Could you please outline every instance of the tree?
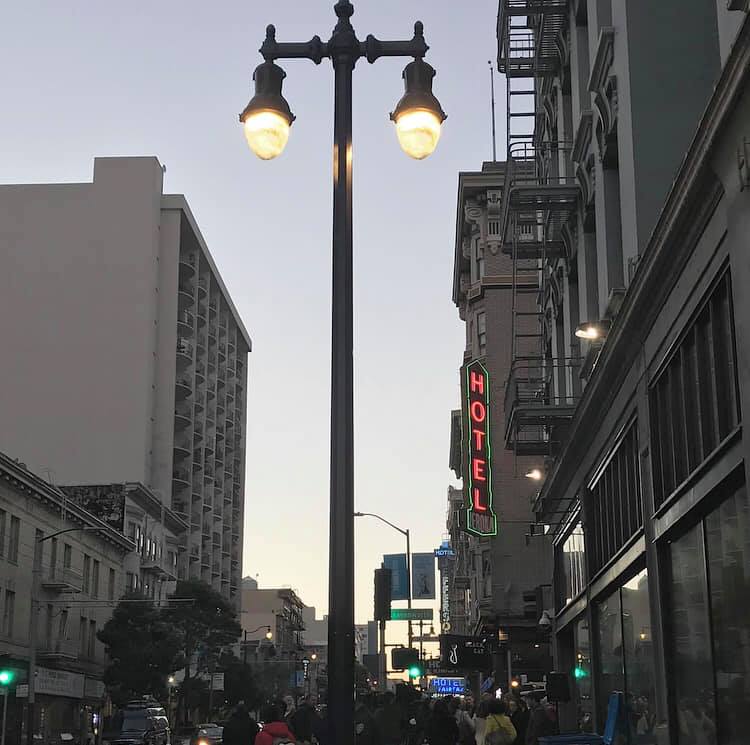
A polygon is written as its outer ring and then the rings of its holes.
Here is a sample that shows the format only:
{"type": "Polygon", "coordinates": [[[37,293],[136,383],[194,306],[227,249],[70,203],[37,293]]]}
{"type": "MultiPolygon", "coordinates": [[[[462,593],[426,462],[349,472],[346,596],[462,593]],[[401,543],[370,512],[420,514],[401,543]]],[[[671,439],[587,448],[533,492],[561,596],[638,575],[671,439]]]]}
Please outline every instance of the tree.
{"type": "Polygon", "coordinates": [[[110,690],[110,695],[116,704],[137,696],[148,695],[163,699],[166,692],[166,680],[169,674],[179,667],[181,642],[179,634],[164,620],[152,601],[137,593],[128,593],[117,606],[112,616],[96,635],[105,646],[107,654],[111,661],[104,674],[104,681],[110,690]]]}
{"type": "Polygon", "coordinates": [[[209,671],[217,661],[222,648],[237,642],[241,629],[234,606],[219,593],[206,583],[194,579],[178,581],[175,593],[169,597],[169,606],[162,611],[162,617],[179,635],[186,676],[180,689],[180,703],[184,706],[186,701],[191,701],[191,688],[194,682],[195,675],[209,671]]]}
{"type": "Polygon", "coordinates": [[[230,652],[220,657],[220,666],[224,672],[224,696],[226,704],[231,707],[243,701],[250,709],[255,709],[262,701],[260,693],[251,667],[245,664],[230,652]]]}

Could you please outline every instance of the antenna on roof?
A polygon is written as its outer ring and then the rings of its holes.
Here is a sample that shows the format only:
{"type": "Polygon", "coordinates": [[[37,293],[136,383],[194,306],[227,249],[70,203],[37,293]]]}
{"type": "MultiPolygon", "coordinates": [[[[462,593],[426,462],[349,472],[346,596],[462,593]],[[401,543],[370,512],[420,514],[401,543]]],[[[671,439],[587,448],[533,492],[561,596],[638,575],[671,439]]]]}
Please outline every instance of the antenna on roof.
{"type": "Polygon", "coordinates": [[[492,161],[497,163],[496,142],[496,127],[495,104],[494,75],[494,71],[492,61],[488,59],[488,64],[490,72],[491,92],[491,112],[492,134],[492,161]]]}

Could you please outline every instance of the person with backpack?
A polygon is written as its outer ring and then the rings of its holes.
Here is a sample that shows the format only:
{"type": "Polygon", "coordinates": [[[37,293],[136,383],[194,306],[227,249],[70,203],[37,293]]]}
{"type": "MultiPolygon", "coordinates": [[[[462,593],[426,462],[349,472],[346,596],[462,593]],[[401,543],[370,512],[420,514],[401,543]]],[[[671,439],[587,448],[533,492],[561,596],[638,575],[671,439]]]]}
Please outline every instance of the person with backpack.
{"type": "Polygon", "coordinates": [[[233,711],[223,730],[223,742],[226,745],[252,745],[259,730],[257,724],[251,717],[244,703],[240,703],[233,711]]]}
{"type": "Polygon", "coordinates": [[[516,730],[508,714],[507,707],[503,701],[495,700],[489,704],[489,714],[487,718],[484,741],[485,745],[513,745],[517,736],[516,730]]]}
{"type": "Polygon", "coordinates": [[[255,739],[254,745],[292,745],[296,743],[296,739],[290,730],[284,719],[284,713],[282,707],[277,703],[270,703],[261,708],[261,719],[264,724],[262,729],[255,739]]]}

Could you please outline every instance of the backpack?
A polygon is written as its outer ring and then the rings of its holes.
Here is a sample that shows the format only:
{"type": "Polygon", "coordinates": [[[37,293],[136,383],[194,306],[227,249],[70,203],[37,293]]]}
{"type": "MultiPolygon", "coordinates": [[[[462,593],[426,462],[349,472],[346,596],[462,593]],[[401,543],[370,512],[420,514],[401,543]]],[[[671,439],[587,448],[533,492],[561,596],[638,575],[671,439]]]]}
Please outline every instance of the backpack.
{"type": "MultiPolygon", "coordinates": [[[[508,729],[502,727],[499,729],[494,730],[490,733],[485,735],[485,745],[513,745],[516,735],[511,733],[508,729]]],[[[496,715],[492,715],[487,719],[493,718],[497,719],[496,715]]]]}

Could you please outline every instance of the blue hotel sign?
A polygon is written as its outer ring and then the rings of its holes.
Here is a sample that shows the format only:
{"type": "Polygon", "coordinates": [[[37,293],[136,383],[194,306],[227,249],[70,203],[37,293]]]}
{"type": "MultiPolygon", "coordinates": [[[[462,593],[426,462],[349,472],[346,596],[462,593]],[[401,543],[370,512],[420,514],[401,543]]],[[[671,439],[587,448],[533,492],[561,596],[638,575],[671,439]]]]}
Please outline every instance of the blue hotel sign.
{"type": "Polygon", "coordinates": [[[437,677],[430,680],[429,685],[429,690],[438,695],[450,696],[461,695],[465,694],[466,684],[466,680],[462,677],[437,677]]]}

